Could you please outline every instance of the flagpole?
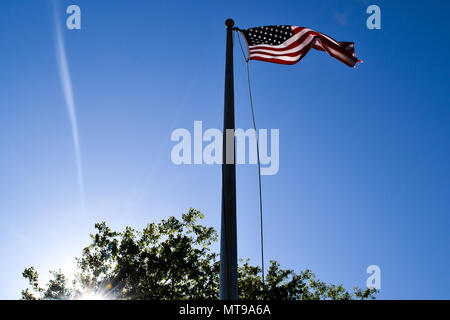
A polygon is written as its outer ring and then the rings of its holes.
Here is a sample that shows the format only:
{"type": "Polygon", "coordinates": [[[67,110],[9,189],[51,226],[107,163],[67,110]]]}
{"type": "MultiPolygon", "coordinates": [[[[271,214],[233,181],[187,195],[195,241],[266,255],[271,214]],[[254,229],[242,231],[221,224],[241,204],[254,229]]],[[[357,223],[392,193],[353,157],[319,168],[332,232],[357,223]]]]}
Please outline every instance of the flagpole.
{"type": "Polygon", "coordinates": [[[238,300],[237,274],[237,238],[236,215],[236,183],[234,133],[235,126],[234,107],[233,43],[233,31],[234,21],[228,18],[225,23],[227,29],[226,52],[225,83],[224,108],[223,144],[222,181],[222,200],[221,223],[220,262],[220,300],[238,300]],[[231,132],[226,129],[231,129],[231,132]],[[230,136],[227,140],[228,134],[230,136]]]}

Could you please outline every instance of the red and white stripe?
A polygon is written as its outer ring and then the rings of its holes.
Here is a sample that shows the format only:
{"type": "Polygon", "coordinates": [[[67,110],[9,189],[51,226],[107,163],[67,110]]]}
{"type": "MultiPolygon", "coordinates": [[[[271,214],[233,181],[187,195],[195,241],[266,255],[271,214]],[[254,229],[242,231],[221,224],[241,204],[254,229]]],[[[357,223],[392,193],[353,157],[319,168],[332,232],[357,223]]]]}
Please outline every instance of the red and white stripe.
{"type": "Polygon", "coordinates": [[[324,34],[314,31],[310,29],[296,26],[291,26],[294,35],[283,43],[279,45],[272,45],[262,44],[251,46],[247,45],[248,51],[248,58],[251,60],[257,60],[290,65],[295,64],[305,56],[311,48],[326,52],[330,55],[351,67],[355,66],[357,62],[362,62],[355,58],[353,43],[347,42],[339,42],[324,34]]]}

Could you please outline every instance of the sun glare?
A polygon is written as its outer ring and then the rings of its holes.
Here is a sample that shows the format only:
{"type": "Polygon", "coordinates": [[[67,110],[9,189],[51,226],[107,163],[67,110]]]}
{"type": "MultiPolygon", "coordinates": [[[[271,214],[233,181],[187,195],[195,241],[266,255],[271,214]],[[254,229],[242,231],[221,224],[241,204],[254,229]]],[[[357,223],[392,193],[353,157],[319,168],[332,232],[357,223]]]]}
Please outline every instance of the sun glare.
{"type": "Polygon", "coordinates": [[[106,297],[101,294],[93,292],[86,292],[80,296],[79,300],[107,300],[106,297]]]}

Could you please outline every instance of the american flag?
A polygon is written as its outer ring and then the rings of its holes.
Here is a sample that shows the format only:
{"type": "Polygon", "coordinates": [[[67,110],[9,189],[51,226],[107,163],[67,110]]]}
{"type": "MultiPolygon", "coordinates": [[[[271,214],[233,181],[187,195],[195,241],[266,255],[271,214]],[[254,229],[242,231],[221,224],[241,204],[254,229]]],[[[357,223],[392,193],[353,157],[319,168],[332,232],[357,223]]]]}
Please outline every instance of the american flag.
{"type": "Polygon", "coordinates": [[[248,59],[265,61],[275,63],[291,65],[296,63],[304,57],[311,48],[326,52],[333,57],[351,67],[355,66],[357,62],[363,62],[355,57],[354,46],[354,42],[338,42],[332,38],[324,34],[303,27],[284,25],[267,26],[252,28],[245,30],[238,30],[242,33],[247,45],[248,55],[248,59]]]}

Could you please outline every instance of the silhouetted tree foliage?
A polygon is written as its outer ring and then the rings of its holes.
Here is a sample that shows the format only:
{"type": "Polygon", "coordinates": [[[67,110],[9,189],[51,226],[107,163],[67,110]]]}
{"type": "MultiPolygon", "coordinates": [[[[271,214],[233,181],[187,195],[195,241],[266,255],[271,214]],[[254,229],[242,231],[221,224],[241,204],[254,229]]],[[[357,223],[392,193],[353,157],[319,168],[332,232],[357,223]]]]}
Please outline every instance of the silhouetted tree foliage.
{"type": "MultiPolygon", "coordinates": [[[[27,300],[42,299],[76,299],[80,298],[129,299],[219,299],[219,269],[218,254],[211,252],[210,245],[218,239],[217,232],[212,228],[198,224],[198,220],[203,219],[203,214],[199,210],[190,209],[188,213],[182,215],[182,220],[171,217],[158,223],[150,223],[141,232],[128,227],[122,232],[113,231],[103,222],[95,225],[97,232],[91,236],[92,243],[83,250],[81,258],[77,258],[78,272],[71,284],[60,270],[51,272],[52,278],[45,287],[40,287],[38,274],[32,266],[24,270],[23,277],[29,281],[30,287],[22,291],[22,298],[27,300]]],[[[239,294],[241,299],[361,299],[374,298],[376,289],[362,290],[355,287],[353,292],[346,291],[341,285],[336,286],[317,280],[310,270],[303,271],[298,274],[291,270],[282,270],[277,262],[271,261],[263,287],[260,268],[249,264],[249,260],[241,261],[239,268],[239,294]]]]}

